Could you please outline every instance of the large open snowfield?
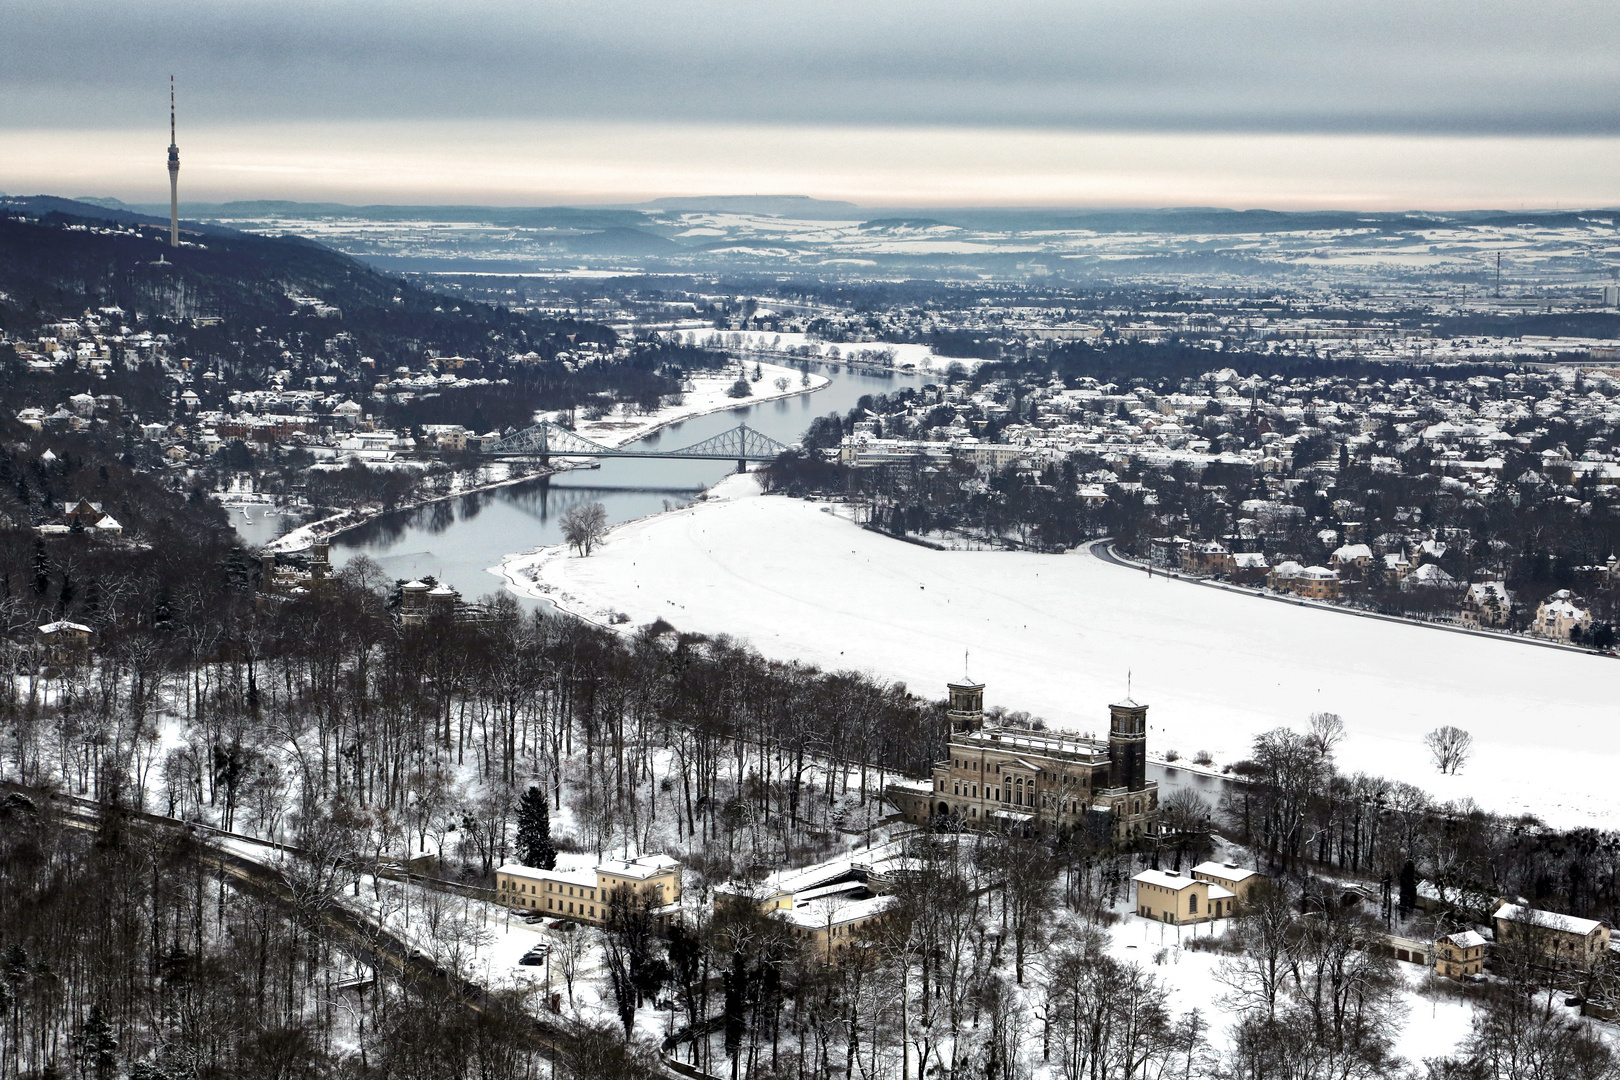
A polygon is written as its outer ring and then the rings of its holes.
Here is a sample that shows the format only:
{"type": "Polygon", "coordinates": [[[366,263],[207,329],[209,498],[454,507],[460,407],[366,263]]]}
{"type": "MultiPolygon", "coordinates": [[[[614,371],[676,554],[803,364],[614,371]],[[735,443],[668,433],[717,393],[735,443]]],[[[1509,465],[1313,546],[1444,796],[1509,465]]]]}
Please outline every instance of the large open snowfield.
{"type": "Polygon", "coordinates": [[[761,494],[750,477],[732,477],[705,502],[621,526],[588,559],[554,548],[509,560],[502,569],[513,587],[590,618],[624,611],[636,626],[662,617],[681,630],[743,637],[769,657],[866,671],[942,698],[946,680],[961,676],[967,650],[971,676],[987,683],[986,703],[1036,713],[1057,729],[1105,733],[1109,703],[1130,694],[1150,705],[1150,753],[1210,751],[1218,766],[1243,758],[1254,735],[1281,725],[1302,725],[1314,710],[1342,715],[1350,735],[1338,750],[1341,768],[1416,783],[1443,800],[1470,797],[1493,811],[1534,813],[1554,825],[1607,822],[1620,805],[1613,724],[1620,695],[1620,662],[1608,658],[1371,619],[1203,588],[1103,562],[1083,549],[1063,556],[1000,552],[938,552],[866,531],[820,504],[761,494]],[[1460,776],[1439,776],[1421,742],[1426,731],[1452,723],[1474,735],[1474,755],[1460,776]]]}

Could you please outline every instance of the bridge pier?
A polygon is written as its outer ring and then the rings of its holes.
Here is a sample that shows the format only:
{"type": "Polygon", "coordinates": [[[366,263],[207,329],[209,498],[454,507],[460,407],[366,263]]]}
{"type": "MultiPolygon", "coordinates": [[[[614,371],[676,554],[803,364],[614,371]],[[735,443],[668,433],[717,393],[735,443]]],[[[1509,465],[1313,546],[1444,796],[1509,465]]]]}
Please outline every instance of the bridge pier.
{"type": "Polygon", "coordinates": [[[747,464],[746,460],[739,459],[737,462],[737,473],[745,473],[747,470],[747,464]]]}

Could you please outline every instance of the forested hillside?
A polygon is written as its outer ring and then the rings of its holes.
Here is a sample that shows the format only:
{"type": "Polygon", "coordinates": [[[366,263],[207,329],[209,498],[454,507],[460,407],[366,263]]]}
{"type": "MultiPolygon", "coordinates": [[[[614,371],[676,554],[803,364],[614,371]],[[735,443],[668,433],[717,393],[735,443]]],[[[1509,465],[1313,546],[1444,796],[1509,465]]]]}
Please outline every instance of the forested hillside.
{"type": "MultiPolygon", "coordinates": [[[[182,230],[182,247],[169,248],[166,229],[136,222],[126,224],[54,211],[36,217],[0,205],[0,329],[23,332],[42,322],[109,305],[173,322],[194,319],[221,320],[219,342],[241,345],[239,329],[258,328],[264,337],[320,327],[319,319],[289,303],[289,295],[308,296],[341,311],[340,328],[354,338],[357,349],[380,358],[407,358],[428,348],[488,360],[531,349],[547,356],[574,339],[613,343],[613,332],[593,325],[521,316],[482,304],[458,304],[403,281],[386,276],[330,248],[293,236],[267,237],[215,228],[182,230]]],[[[265,362],[280,358],[265,345],[265,362]]]]}

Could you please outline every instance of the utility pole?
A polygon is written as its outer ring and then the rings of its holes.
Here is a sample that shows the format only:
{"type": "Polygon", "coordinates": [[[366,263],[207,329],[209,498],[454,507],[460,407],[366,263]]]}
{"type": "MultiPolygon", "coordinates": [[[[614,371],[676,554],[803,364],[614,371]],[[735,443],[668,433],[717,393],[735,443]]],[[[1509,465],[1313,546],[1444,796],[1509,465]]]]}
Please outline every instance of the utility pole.
{"type": "Polygon", "coordinates": [[[1496,298],[1500,298],[1502,294],[1501,291],[1501,266],[1502,256],[1499,250],[1496,254],[1496,283],[1495,294],[1496,298]]]}

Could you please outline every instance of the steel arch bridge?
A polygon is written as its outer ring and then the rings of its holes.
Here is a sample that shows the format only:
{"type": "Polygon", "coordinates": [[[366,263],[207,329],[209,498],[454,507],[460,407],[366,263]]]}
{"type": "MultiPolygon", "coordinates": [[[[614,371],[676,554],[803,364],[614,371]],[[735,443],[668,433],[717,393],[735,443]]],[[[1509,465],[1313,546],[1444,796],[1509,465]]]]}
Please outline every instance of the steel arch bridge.
{"type": "Polygon", "coordinates": [[[635,458],[736,461],[740,471],[749,462],[768,462],[791,448],[743,424],[686,447],[664,451],[610,448],[548,421],[543,421],[529,428],[512,433],[482,448],[486,456],[538,458],[547,465],[552,457],[635,458]]]}

